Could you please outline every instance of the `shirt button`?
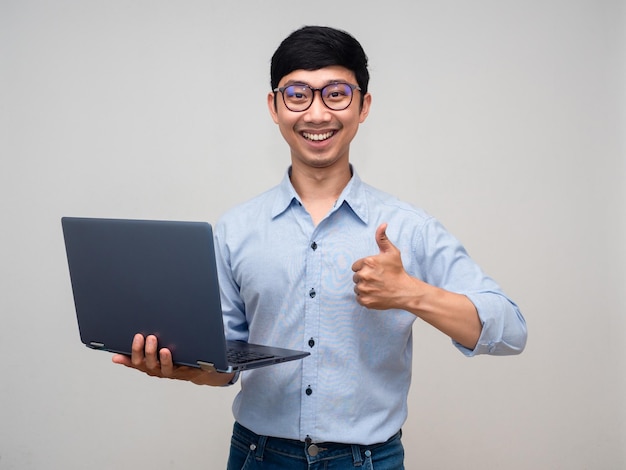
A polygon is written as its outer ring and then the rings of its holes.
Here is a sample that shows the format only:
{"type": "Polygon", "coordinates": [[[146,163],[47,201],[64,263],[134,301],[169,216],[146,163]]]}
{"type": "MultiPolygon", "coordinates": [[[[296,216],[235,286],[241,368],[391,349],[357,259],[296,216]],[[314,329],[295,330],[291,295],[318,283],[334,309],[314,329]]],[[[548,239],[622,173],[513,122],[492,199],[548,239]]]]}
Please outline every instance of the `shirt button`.
{"type": "Polygon", "coordinates": [[[308,342],[308,344],[311,348],[314,347],[315,343],[315,340],[312,338],[310,338],[308,342]]]}
{"type": "Polygon", "coordinates": [[[312,298],[314,298],[316,295],[315,289],[314,288],[311,288],[310,292],[309,290],[309,296],[312,298]]]}
{"type": "Polygon", "coordinates": [[[310,385],[305,391],[305,392],[309,397],[313,392],[313,391],[310,387],[310,385]]]}
{"type": "Polygon", "coordinates": [[[313,242],[310,246],[312,250],[316,251],[315,250],[317,249],[318,245],[315,243],[317,242],[313,242]]]}

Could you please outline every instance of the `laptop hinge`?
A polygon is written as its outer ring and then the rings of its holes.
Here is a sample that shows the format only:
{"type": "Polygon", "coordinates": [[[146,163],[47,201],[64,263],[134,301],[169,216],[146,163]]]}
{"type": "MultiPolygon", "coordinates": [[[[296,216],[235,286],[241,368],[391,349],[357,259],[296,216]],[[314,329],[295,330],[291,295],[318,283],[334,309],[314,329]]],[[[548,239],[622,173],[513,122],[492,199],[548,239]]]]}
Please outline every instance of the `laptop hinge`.
{"type": "Polygon", "coordinates": [[[105,345],[103,344],[105,343],[95,342],[93,341],[89,343],[88,346],[95,349],[103,349],[105,345]]]}
{"type": "Polygon", "coordinates": [[[202,361],[197,361],[197,363],[201,369],[210,372],[216,372],[216,369],[213,363],[206,362],[202,361]]]}

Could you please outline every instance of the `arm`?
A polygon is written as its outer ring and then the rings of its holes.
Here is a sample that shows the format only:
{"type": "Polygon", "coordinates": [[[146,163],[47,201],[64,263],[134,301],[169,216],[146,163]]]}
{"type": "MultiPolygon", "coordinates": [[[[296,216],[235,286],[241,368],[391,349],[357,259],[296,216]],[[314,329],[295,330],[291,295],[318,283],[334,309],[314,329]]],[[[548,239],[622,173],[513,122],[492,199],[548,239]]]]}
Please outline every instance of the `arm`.
{"type": "Polygon", "coordinates": [[[393,293],[400,301],[397,307],[391,307],[407,310],[442,332],[461,345],[468,349],[472,350],[476,347],[482,331],[482,325],[475,306],[465,295],[454,293],[428,284],[418,279],[409,276],[405,286],[399,286],[399,289],[405,289],[405,294],[400,291],[393,293]]]}
{"type": "Polygon", "coordinates": [[[158,346],[156,337],[151,335],[144,339],[141,334],[137,334],[133,339],[131,357],[119,354],[115,354],[112,359],[114,363],[123,365],[140,371],[154,377],[167,378],[192,382],[199,385],[223,386],[230,383],[234,376],[234,373],[228,374],[216,372],[211,372],[197,368],[185,366],[178,366],[173,363],[171,353],[168,349],[164,348],[157,351],[158,346]]]}
{"type": "MultiPolygon", "coordinates": [[[[403,266],[399,250],[389,240],[386,235],[386,223],[377,228],[376,240],[380,250],[379,254],[359,260],[353,264],[355,288],[358,303],[367,307],[380,310],[399,309],[409,311],[452,338],[466,355],[485,353],[496,354],[516,354],[523,350],[526,338],[525,323],[518,310],[508,299],[494,289],[495,284],[491,282],[482,286],[483,292],[475,293],[476,285],[471,287],[473,293],[466,296],[427,283],[408,274],[403,266]]],[[[465,280],[467,272],[455,272],[451,276],[465,280]]]]}
{"type": "Polygon", "coordinates": [[[482,327],[477,311],[473,304],[466,296],[435,287],[409,275],[404,269],[399,251],[386,236],[387,225],[383,224],[376,230],[376,240],[380,250],[379,255],[362,258],[353,264],[355,291],[359,303],[366,307],[379,310],[401,309],[412,313],[441,331],[460,344],[469,349],[473,349],[479,339],[482,327]]]}

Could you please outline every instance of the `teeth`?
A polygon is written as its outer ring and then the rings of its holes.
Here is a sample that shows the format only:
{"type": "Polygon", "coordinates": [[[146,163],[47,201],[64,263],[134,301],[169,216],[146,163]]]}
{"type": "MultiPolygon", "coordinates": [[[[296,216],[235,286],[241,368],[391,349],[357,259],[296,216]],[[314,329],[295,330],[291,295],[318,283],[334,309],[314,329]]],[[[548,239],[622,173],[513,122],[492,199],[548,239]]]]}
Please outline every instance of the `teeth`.
{"type": "Polygon", "coordinates": [[[319,134],[303,133],[303,135],[306,139],[316,141],[320,141],[325,140],[331,137],[334,133],[333,131],[325,133],[321,134],[319,134]]]}

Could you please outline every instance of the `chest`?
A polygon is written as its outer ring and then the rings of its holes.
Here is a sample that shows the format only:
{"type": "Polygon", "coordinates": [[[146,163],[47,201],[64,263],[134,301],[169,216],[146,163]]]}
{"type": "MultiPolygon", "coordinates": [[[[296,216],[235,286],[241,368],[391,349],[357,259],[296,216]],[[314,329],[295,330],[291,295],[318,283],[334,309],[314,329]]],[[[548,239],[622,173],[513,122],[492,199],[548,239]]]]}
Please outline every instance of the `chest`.
{"type": "Polygon", "coordinates": [[[349,217],[337,217],[326,219],[316,226],[286,216],[251,232],[239,248],[230,251],[236,254],[231,261],[232,272],[244,298],[262,295],[272,297],[278,294],[290,295],[295,290],[308,292],[307,288],[322,289],[327,292],[352,292],[352,264],[362,257],[376,254],[377,248],[371,228],[357,219],[349,217]]]}

